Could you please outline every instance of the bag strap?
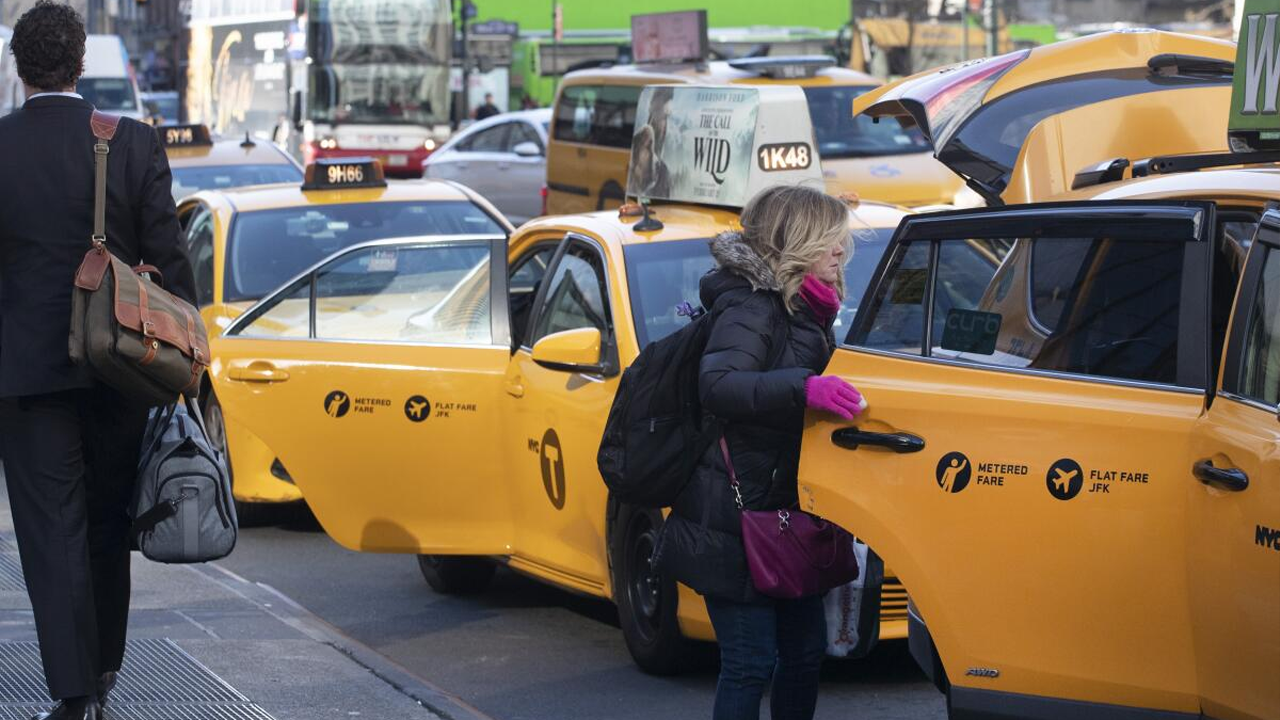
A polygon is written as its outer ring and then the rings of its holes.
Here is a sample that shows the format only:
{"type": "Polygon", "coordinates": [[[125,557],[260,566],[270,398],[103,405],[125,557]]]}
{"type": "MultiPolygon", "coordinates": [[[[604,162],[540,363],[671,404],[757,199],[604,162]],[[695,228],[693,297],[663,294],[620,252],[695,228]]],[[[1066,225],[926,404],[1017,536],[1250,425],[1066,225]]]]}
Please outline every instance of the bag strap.
{"type": "Polygon", "coordinates": [[[95,164],[94,211],[92,242],[95,247],[105,247],[106,240],[105,229],[105,207],[106,203],[107,159],[109,151],[109,141],[114,137],[121,117],[104,113],[94,110],[90,119],[91,129],[97,141],[94,145],[95,164]]]}

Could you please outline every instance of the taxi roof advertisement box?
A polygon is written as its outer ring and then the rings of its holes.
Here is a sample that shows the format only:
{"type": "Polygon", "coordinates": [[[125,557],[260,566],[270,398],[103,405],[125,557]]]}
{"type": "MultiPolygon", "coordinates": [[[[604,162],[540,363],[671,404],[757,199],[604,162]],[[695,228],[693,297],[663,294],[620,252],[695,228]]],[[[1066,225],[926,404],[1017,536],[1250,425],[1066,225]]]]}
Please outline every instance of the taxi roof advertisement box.
{"type": "Polygon", "coordinates": [[[709,52],[706,9],[686,11],[633,15],[631,21],[632,52],[635,63],[676,63],[705,61],[709,52]]]}
{"type": "Polygon", "coordinates": [[[1239,151],[1280,148],[1280,111],[1278,107],[1280,92],[1280,0],[1246,0],[1240,30],[1235,68],[1229,132],[1232,150],[1239,151]]]}
{"type": "Polygon", "coordinates": [[[805,95],[798,86],[757,87],[690,85],[648,85],[643,91],[638,104],[628,176],[627,195],[648,200],[664,200],[740,208],[759,191],[776,184],[807,184],[821,191],[824,184],[805,95]]]}

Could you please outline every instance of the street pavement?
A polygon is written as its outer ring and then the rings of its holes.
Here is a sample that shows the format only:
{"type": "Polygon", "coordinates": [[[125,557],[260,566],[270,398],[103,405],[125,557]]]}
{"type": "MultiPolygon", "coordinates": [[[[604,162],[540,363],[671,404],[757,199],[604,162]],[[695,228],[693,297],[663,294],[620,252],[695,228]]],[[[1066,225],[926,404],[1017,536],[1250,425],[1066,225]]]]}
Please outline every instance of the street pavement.
{"type": "MultiPolygon", "coordinates": [[[[424,720],[484,720],[481,714],[348,637],[270,588],[247,581],[219,565],[168,566],[152,563],[134,554],[129,639],[120,679],[106,714],[112,720],[314,720],[318,718],[424,720]]],[[[7,495],[0,491],[0,720],[24,720],[49,705],[35,641],[35,629],[18,562],[7,495]]]]}
{"type": "MultiPolygon", "coordinates": [[[[628,656],[612,604],[563,592],[501,568],[488,591],[473,597],[443,597],[429,590],[412,556],[353,553],[332,542],[303,508],[284,512],[278,526],[244,529],[237,550],[220,565],[252,581],[268,584],[353,638],[492,717],[504,720],[579,718],[710,718],[716,675],[714,646],[704,646],[693,671],[676,678],[650,677],[637,670],[628,656]]],[[[822,720],[923,720],[946,717],[944,698],[929,684],[907,652],[905,641],[883,643],[870,658],[859,661],[829,661],[824,670],[818,715],[822,720]]]]}

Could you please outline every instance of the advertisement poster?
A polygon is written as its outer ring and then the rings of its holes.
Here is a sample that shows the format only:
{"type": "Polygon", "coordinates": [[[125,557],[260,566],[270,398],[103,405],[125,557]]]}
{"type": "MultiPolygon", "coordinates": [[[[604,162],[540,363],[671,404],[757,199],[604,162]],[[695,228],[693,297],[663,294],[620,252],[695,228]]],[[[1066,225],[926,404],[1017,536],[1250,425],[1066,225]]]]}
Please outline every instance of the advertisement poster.
{"type": "Polygon", "coordinates": [[[627,195],[635,197],[732,206],[743,205],[749,185],[759,102],[757,89],[726,87],[658,87],[645,88],[637,112],[628,177],[627,195]]]}
{"type": "Polygon", "coordinates": [[[707,23],[705,10],[633,15],[631,19],[632,49],[635,63],[680,62],[699,61],[704,60],[707,54],[707,23]]]}

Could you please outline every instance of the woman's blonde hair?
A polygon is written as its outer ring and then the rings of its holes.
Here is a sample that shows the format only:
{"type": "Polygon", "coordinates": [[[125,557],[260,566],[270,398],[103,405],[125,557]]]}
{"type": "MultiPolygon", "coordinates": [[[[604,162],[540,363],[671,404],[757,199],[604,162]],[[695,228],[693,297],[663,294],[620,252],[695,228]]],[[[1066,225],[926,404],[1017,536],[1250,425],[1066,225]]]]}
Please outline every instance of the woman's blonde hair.
{"type": "MultiPolygon", "coordinates": [[[[793,303],[805,276],[813,265],[835,244],[844,245],[846,261],[851,254],[852,248],[848,208],[843,202],[818,190],[802,186],[779,185],[762,190],[748,202],[740,217],[744,240],[774,272],[788,311],[793,310],[793,303]]],[[[842,300],[846,292],[842,272],[834,286],[842,300]]]]}

